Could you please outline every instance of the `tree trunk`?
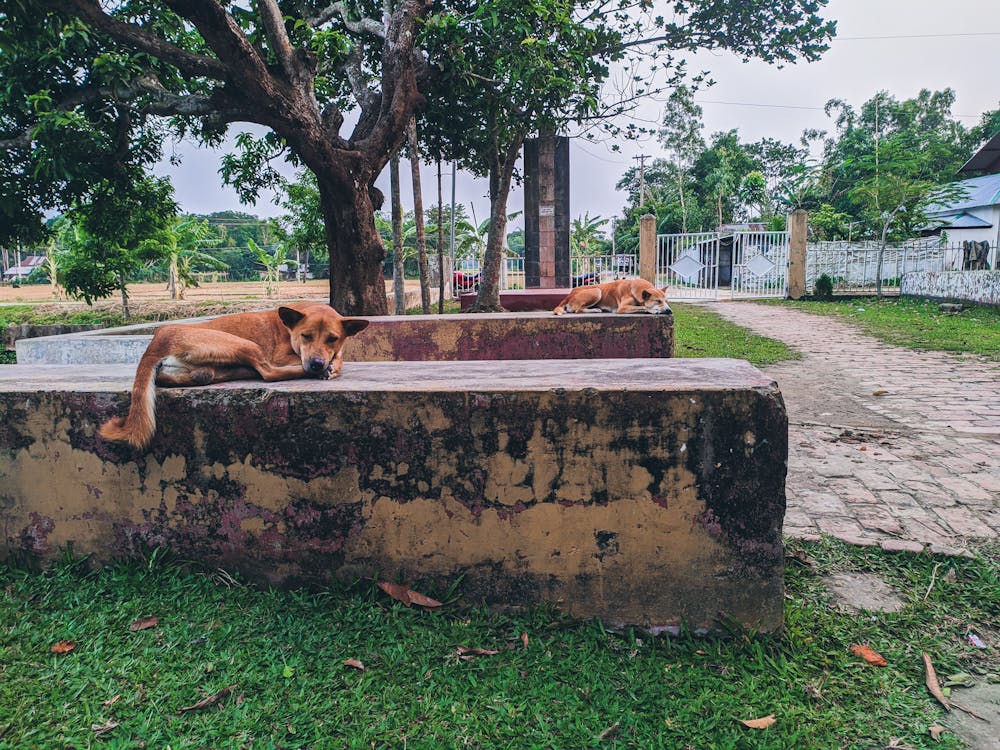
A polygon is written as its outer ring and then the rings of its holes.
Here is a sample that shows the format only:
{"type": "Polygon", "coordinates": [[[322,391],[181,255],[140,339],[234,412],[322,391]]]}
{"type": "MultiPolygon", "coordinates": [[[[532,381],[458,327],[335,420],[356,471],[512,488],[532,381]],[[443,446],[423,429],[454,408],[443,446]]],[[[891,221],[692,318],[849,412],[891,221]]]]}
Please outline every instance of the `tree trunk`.
{"type": "Polygon", "coordinates": [[[887,243],[887,237],[890,224],[888,220],[884,225],[879,249],[877,258],[876,273],[876,295],[877,299],[882,299],[882,274],[885,250],[887,243]]]}
{"type": "Polygon", "coordinates": [[[469,312],[500,312],[504,311],[500,303],[500,280],[507,221],[507,207],[512,176],[520,147],[509,149],[506,161],[499,170],[491,169],[490,181],[491,214],[487,245],[481,271],[481,277],[476,302],[469,308],[469,312]]]}
{"type": "Polygon", "coordinates": [[[123,274],[119,273],[118,277],[120,293],[121,293],[122,314],[124,319],[126,320],[130,319],[129,298],[126,285],[126,280],[123,274]]]}
{"type": "Polygon", "coordinates": [[[443,218],[443,204],[442,183],[441,160],[439,157],[437,163],[437,182],[438,194],[437,227],[437,244],[439,288],[438,314],[443,314],[444,310],[445,288],[444,247],[443,218]]]}
{"type": "Polygon", "coordinates": [[[178,261],[176,253],[171,253],[169,257],[168,276],[168,282],[167,287],[169,294],[171,300],[178,300],[178,261]]]}
{"type": "Polygon", "coordinates": [[[317,176],[330,260],[330,303],[341,315],[384,315],[388,313],[387,297],[382,269],[385,251],[374,223],[374,207],[368,189],[368,180],[360,177],[355,184],[360,185],[359,190],[345,189],[317,176]]]}
{"type": "Polygon", "coordinates": [[[414,206],[414,213],[422,310],[423,314],[430,314],[431,308],[429,282],[429,272],[427,258],[420,171],[420,164],[416,125],[416,119],[412,118],[408,130],[414,206]]]}
{"type": "Polygon", "coordinates": [[[682,213],[682,234],[687,234],[687,208],[685,198],[683,182],[683,172],[680,166],[678,164],[678,180],[679,196],[682,213]]]}
{"type": "Polygon", "coordinates": [[[395,315],[404,315],[406,310],[404,264],[403,231],[402,232],[403,214],[400,192],[399,157],[397,150],[390,159],[391,214],[394,254],[393,255],[393,273],[395,308],[395,315]]]}

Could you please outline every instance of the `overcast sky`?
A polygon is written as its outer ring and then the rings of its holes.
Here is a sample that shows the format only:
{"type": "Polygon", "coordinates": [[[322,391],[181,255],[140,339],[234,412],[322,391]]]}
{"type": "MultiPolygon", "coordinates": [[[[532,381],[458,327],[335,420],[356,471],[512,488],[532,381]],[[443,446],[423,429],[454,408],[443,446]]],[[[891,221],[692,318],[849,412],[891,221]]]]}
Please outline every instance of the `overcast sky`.
{"type": "MultiPolygon", "coordinates": [[[[883,89],[900,100],[915,96],[922,88],[937,90],[951,87],[957,94],[953,112],[967,127],[977,124],[983,112],[1000,106],[1000,1],[986,0],[831,0],[822,15],[838,21],[838,35],[821,61],[778,68],[755,62],[745,64],[731,54],[700,54],[690,59],[689,70],[708,69],[717,84],[697,95],[704,112],[705,137],[716,131],[737,128],[744,143],[768,137],[796,144],[804,129],[832,127],[822,108],[827,100],[838,97],[857,107],[883,89]]],[[[619,142],[621,153],[612,152],[609,144],[571,142],[571,214],[611,217],[620,212],[626,199],[614,186],[637,154],[663,155],[656,141],[619,142]]],[[[281,214],[268,195],[254,206],[241,206],[234,191],[221,185],[218,153],[184,143],[172,147],[183,158],[179,168],[163,162],[156,172],[170,176],[183,212],[206,213],[223,210],[240,210],[265,216],[281,214]]],[[[486,182],[459,173],[456,188],[458,202],[473,206],[480,222],[489,216],[486,182]]],[[[436,203],[436,173],[433,166],[423,167],[424,206],[436,203]]],[[[655,127],[661,115],[661,103],[649,100],[635,118],[655,127]]],[[[408,184],[409,167],[402,163],[404,204],[412,206],[408,184]]],[[[522,209],[523,194],[515,187],[509,206],[511,211],[522,209]]],[[[445,201],[450,200],[450,170],[445,169],[444,188],[445,201]]],[[[376,184],[388,195],[388,169],[376,184]]],[[[244,128],[233,126],[233,134],[244,128]]]]}

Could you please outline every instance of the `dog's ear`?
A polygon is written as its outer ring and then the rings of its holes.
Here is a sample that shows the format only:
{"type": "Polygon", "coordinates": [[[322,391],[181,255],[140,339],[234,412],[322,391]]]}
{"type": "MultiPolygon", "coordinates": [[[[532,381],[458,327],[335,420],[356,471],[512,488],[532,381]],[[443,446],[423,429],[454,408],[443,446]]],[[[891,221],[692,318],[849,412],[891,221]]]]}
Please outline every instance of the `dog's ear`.
{"type": "Polygon", "coordinates": [[[652,292],[648,289],[643,289],[641,294],[643,302],[647,301],[652,297],[652,292]]]}
{"type": "Polygon", "coordinates": [[[282,306],[278,308],[278,314],[282,322],[287,328],[292,329],[305,317],[304,314],[292,308],[282,306]]]}
{"type": "Polygon", "coordinates": [[[364,319],[356,318],[343,318],[341,322],[343,326],[346,336],[353,336],[368,327],[369,321],[364,319]]]}

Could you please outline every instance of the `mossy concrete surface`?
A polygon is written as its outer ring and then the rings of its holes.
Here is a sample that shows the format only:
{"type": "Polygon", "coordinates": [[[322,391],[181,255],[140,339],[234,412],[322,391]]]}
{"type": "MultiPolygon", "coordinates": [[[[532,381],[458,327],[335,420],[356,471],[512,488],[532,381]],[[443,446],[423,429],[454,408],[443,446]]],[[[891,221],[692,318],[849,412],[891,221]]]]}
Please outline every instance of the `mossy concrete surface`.
{"type": "Polygon", "coordinates": [[[0,556],[51,559],[68,546],[98,562],[142,554],[152,547],[168,546],[181,556],[280,585],[372,576],[424,585],[438,592],[461,578],[458,591],[468,603],[514,606],[551,602],[572,614],[662,631],[718,628],[720,613],[765,631],[781,626],[787,423],[782,397],[771,380],[745,362],[733,360],[592,360],[348,363],[337,381],[245,382],[159,391],[157,433],[147,453],[101,441],[96,426],[127,409],[131,367],[0,366],[0,556]]]}

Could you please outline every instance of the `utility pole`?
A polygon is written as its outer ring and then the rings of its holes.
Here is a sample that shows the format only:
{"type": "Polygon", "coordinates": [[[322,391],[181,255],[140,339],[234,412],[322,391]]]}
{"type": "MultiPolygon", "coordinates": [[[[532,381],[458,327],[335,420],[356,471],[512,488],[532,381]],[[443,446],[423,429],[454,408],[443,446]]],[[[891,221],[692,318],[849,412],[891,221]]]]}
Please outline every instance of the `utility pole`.
{"type": "Polygon", "coordinates": [[[640,179],[639,202],[641,208],[644,204],[644,163],[647,158],[650,158],[650,155],[641,154],[632,158],[640,162],[640,179]]]}

